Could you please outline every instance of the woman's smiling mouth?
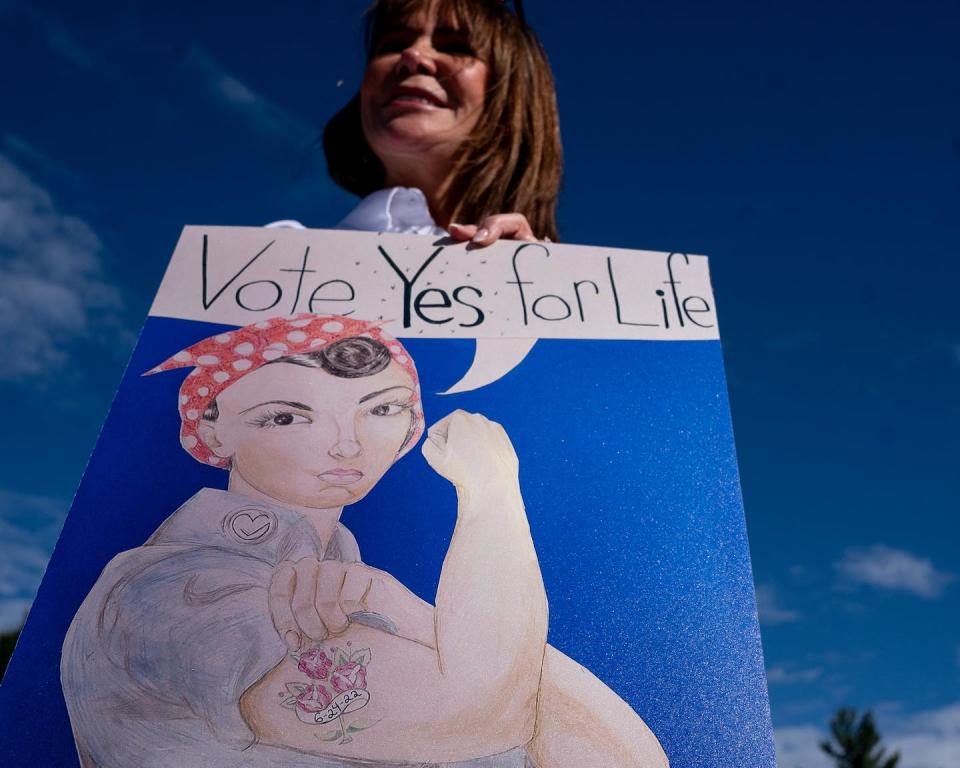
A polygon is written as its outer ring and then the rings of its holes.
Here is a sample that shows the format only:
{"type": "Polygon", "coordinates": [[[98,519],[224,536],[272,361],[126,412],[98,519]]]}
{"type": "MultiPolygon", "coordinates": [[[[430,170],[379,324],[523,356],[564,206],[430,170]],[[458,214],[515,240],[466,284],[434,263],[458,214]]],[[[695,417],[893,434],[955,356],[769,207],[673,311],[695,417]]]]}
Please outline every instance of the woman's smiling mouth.
{"type": "Polygon", "coordinates": [[[338,469],[340,468],[327,471],[316,476],[327,484],[344,486],[353,484],[362,479],[364,475],[361,471],[353,469],[338,469]]]}
{"type": "Polygon", "coordinates": [[[393,90],[385,106],[415,105],[441,108],[446,107],[445,99],[440,98],[439,96],[428,89],[408,86],[399,86],[393,90]]]}

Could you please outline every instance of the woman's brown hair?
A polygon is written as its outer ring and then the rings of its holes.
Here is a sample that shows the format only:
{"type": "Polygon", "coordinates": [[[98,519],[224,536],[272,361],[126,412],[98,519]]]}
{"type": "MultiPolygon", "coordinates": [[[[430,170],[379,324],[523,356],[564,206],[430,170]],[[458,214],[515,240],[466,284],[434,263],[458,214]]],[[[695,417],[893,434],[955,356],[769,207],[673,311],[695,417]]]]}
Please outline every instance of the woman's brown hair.
{"type": "MultiPolygon", "coordinates": [[[[435,5],[439,17],[451,18],[469,31],[471,43],[489,68],[489,84],[483,113],[455,162],[450,197],[455,201],[449,220],[477,224],[486,215],[517,211],[526,216],[536,236],[557,240],[556,209],[562,170],[562,152],[555,89],[547,57],[533,30],[499,0],[378,0],[366,13],[368,59],[372,56],[385,29],[414,15],[418,10],[435,5]]],[[[384,186],[385,170],[367,143],[362,132],[359,96],[355,96],[344,108],[329,120],[322,138],[330,176],[342,188],[363,197],[384,186]]]]}

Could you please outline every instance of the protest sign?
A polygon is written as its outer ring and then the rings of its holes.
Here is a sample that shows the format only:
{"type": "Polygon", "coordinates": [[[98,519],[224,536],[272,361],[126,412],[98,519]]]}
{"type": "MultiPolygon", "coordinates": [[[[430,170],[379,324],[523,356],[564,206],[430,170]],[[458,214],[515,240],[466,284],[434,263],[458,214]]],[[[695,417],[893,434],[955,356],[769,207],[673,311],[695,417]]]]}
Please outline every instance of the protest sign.
{"type": "Polygon", "coordinates": [[[683,768],[774,765],[772,733],[714,299],[705,256],[507,241],[483,250],[429,237],[315,230],[187,227],[180,238],[74,502],[0,694],[7,758],[18,765],[179,766],[261,766],[443,764],[498,766],[670,765],[683,768]]]}

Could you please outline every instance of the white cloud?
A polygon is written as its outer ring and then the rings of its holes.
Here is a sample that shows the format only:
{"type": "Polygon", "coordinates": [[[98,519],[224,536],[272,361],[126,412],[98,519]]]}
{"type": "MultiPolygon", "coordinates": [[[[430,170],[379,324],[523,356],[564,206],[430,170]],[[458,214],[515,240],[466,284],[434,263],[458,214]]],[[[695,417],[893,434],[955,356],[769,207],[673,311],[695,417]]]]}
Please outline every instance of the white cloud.
{"type": "Polygon", "coordinates": [[[867,585],[882,589],[905,591],[927,599],[937,598],[947,585],[956,579],[954,575],[936,570],[931,560],[919,557],[908,552],[878,544],[867,548],[850,548],[846,550],[842,559],[834,565],[839,574],[849,583],[867,585]]]}
{"type": "Polygon", "coordinates": [[[13,134],[7,134],[3,139],[3,145],[9,154],[26,162],[26,164],[41,171],[45,176],[54,177],[59,181],[75,185],[80,181],[80,177],[74,172],[55,160],[19,135],[13,134]]]}
{"type": "Polygon", "coordinates": [[[293,111],[286,109],[224,67],[213,54],[201,46],[193,44],[183,61],[183,71],[193,87],[198,89],[211,108],[228,117],[232,125],[256,135],[256,152],[271,157],[271,165],[280,176],[274,179],[282,183],[286,200],[297,206],[312,209],[348,210],[354,204],[349,194],[338,189],[326,173],[324,153],[319,149],[320,128],[293,111]]]}
{"type": "MultiPolygon", "coordinates": [[[[897,768],[953,768],[960,765],[960,701],[941,708],[917,712],[907,716],[896,717],[888,714],[878,725],[888,755],[898,750],[902,756],[897,768]]],[[[775,728],[778,768],[831,768],[834,764],[820,750],[818,744],[827,737],[826,728],[810,725],[801,725],[775,728]]]]}
{"type": "MultiPolygon", "coordinates": [[[[285,199],[301,208],[322,209],[326,204],[336,210],[349,209],[351,199],[327,178],[323,153],[318,150],[319,127],[294,110],[276,103],[264,89],[253,87],[227,68],[212,52],[197,43],[172,48],[141,27],[138,14],[115,13],[94,35],[82,33],[53,13],[32,10],[28,15],[54,56],[72,65],[78,74],[105,81],[124,98],[142,101],[143,92],[151,92],[150,105],[160,121],[176,123],[198,142],[217,141],[224,128],[220,121],[225,117],[231,133],[250,132],[256,139],[247,146],[251,159],[267,160],[273,170],[265,181],[282,184],[285,199]],[[196,131],[201,122],[207,130],[196,131]],[[209,120],[212,112],[221,119],[209,120]]],[[[121,114],[116,129],[123,131],[125,123],[121,114]]]]}
{"type": "Polygon", "coordinates": [[[914,714],[891,730],[891,735],[888,741],[892,748],[900,751],[902,755],[901,768],[949,768],[960,765],[960,702],[943,708],[914,714]]]}
{"type": "Polygon", "coordinates": [[[757,605],[760,623],[767,625],[784,624],[798,621],[802,616],[799,612],[785,608],[780,604],[777,590],[771,585],[756,585],[756,591],[757,605]]]}
{"type": "MultiPolygon", "coordinates": [[[[74,66],[111,80],[132,83],[139,87],[135,74],[144,68],[155,69],[157,51],[145,40],[142,32],[131,18],[114,19],[118,25],[122,24],[122,31],[81,39],[54,14],[31,9],[30,15],[51,51],[74,66]]],[[[192,82],[196,82],[216,103],[232,110],[235,115],[254,129],[275,139],[302,149],[312,143],[318,134],[317,128],[304,119],[277,105],[223,67],[214,55],[200,45],[192,44],[184,61],[192,82]]]]}
{"type": "Polygon", "coordinates": [[[41,496],[16,493],[0,490],[0,630],[6,630],[19,625],[36,592],[65,517],[68,505],[65,500],[41,496]]]}
{"type": "MultiPolygon", "coordinates": [[[[92,40],[84,41],[77,37],[69,24],[63,22],[55,15],[44,10],[37,4],[32,4],[24,9],[51,51],[73,66],[114,80],[120,73],[101,58],[92,44],[92,40]]],[[[98,28],[99,35],[96,39],[101,40],[108,36],[103,34],[103,28],[98,28]]]]}
{"type": "Polygon", "coordinates": [[[834,768],[834,764],[819,748],[819,742],[826,737],[824,731],[816,726],[804,725],[775,728],[775,742],[778,768],[834,768]]]}
{"type": "Polygon", "coordinates": [[[0,152],[0,336],[4,341],[4,364],[0,369],[0,380],[15,381],[51,372],[67,362],[67,347],[76,340],[92,338],[107,328],[114,334],[120,326],[119,314],[122,304],[119,293],[105,280],[100,259],[102,243],[90,226],[81,219],[60,213],[48,191],[36,183],[7,156],[0,152]]]}
{"type": "Polygon", "coordinates": [[[767,679],[769,684],[782,684],[805,683],[816,681],[822,676],[823,670],[821,667],[806,668],[798,668],[790,664],[783,664],[779,665],[773,665],[766,670],[767,679]]]}
{"type": "Polygon", "coordinates": [[[193,45],[185,61],[186,66],[199,76],[199,82],[210,95],[219,103],[233,111],[256,130],[299,147],[306,147],[317,137],[318,129],[307,121],[272,102],[225,69],[213,55],[202,47],[193,45]]]}

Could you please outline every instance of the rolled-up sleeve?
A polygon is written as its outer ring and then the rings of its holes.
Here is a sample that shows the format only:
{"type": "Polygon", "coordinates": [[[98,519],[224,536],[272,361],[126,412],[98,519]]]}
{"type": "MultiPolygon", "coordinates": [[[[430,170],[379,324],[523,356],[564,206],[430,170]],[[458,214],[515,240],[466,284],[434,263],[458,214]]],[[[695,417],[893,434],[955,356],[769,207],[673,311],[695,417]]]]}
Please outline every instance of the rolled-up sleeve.
{"type": "Polygon", "coordinates": [[[215,547],[153,545],[122,553],[111,561],[77,613],[66,638],[61,669],[64,692],[79,747],[96,766],[135,766],[174,765],[170,755],[180,747],[191,747],[191,764],[221,765],[206,759],[220,746],[233,755],[231,765],[239,765],[237,752],[250,748],[254,740],[241,715],[238,703],[243,692],[285,656],[285,648],[273,627],[267,604],[267,587],[274,567],[267,561],[215,547]]]}

